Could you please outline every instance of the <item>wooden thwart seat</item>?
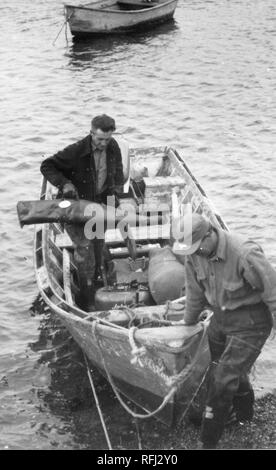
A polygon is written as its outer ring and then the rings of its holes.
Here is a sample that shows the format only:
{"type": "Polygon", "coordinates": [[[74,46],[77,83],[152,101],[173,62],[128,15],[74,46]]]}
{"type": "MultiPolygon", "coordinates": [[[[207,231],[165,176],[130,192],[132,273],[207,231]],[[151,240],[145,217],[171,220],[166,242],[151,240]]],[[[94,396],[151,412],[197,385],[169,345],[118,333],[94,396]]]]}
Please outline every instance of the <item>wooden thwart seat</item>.
{"type": "Polygon", "coordinates": [[[132,0],[134,1],[128,0],[120,0],[116,3],[120,6],[126,7],[129,9],[137,9],[150,8],[159,5],[158,1],[148,2],[140,0],[132,0]]]}
{"type": "Polygon", "coordinates": [[[61,249],[65,248],[68,249],[72,249],[74,248],[74,244],[71,239],[67,232],[66,231],[56,235],[55,240],[56,245],[61,249]]]}
{"type": "MultiPolygon", "coordinates": [[[[154,240],[162,238],[163,239],[170,239],[170,224],[166,224],[164,225],[158,225],[135,227],[131,227],[130,231],[132,235],[135,240],[140,241],[151,239],[154,240]]],[[[123,237],[119,229],[119,228],[107,230],[105,234],[105,243],[108,245],[118,244],[123,242],[123,237]]],[[[62,232],[64,233],[57,234],[55,238],[55,243],[58,248],[63,249],[63,248],[70,249],[74,249],[74,244],[71,239],[67,232],[62,232]]]]}
{"type": "MultiPolygon", "coordinates": [[[[135,227],[130,227],[130,232],[133,238],[137,241],[149,240],[166,239],[170,239],[170,223],[165,225],[158,225],[135,227]]],[[[123,242],[123,237],[118,227],[115,229],[111,229],[106,231],[105,236],[105,244],[110,245],[123,242]]]]}

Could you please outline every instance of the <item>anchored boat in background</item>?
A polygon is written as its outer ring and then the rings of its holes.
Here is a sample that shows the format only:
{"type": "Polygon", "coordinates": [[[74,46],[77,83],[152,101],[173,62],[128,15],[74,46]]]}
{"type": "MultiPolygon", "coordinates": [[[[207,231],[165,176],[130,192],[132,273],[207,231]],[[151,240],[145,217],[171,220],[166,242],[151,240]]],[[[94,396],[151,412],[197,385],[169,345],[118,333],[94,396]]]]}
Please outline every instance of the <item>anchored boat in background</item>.
{"type": "Polygon", "coordinates": [[[71,33],[75,38],[79,38],[96,35],[118,33],[123,33],[135,31],[139,29],[146,28],[168,21],[173,17],[178,1],[179,0],[96,0],[87,4],[76,6],[65,4],[65,17],[69,24],[71,33]]]}
{"type": "Polygon", "coordinates": [[[78,279],[73,260],[73,245],[62,222],[73,217],[79,222],[80,218],[74,211],[80,202],[56,200],[56,189],[44,180],[40,200],[35,202],[18,203],[20,225],[35,223],[35,250],[34,254],[36,278],[40,294],[53,313],[58,316],[94,366],[98,368],[109,381],[117,397],[124,408],[133,414],[126,402],[126,397],[142,409],[138,417],[154,417],[169,425],[185,414],[204,379],[210,360],[206,331],[209,321],[208,313],[197,325],[187,326],[183,325],[185,271],[184,266],[172,252],[170,246],[171,216],[188,205],[194,212],[205,214],[216,227],[227,229],[199,184],[179,154],[171,148],[162,148],[135,149],[128,152],[128,148],[118,142],[121,147],[125,178],[125,194],[121,195],[119,210],[132,206],[142,224],[137,222],[128,227],[128,236],[124,239],[121,227],[108,228],[104,233],[105,249],[95,295],[95,311],[85,312],[78,305],[78,279]],[[47,221],[43,214],[43,205],[50,214],[47,221]],[[144,222],[148,217],[154,217],[149,225],[144,222]]]}

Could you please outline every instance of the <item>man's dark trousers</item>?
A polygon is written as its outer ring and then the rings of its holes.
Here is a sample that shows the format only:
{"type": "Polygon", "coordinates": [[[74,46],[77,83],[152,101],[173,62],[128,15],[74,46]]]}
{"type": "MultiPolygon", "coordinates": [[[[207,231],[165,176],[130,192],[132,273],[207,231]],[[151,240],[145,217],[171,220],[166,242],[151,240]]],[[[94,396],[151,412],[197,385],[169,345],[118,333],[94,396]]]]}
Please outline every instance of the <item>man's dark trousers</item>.
{"type": "Polygon", "coordinates": [[[246,413],[246,395],[252,396],[252,389],[248,377],[250,371],[271,331],[272,325],[272,317],[265,304],[262,302],[256,305],[244,306],[232,311],[213,308],[214,312],[208,331],[208,336],[212,362],[209,373],[206,409],[201,428],[201,440],[206,448],[215,447],[221,436],[232,405],[236,402],[237,410],[240,404],[240,421],[246,413]],[[245,399],[238,400],[239,395],[245,399]]]}

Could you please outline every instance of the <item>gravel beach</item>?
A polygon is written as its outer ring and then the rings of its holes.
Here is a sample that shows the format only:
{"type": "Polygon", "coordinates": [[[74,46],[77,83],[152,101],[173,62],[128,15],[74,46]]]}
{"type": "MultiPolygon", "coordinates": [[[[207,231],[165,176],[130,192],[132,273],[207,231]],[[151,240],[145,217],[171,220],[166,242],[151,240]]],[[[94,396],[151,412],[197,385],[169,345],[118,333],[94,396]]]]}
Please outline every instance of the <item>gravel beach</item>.
{"type": "MultiPolygon", "coordinates": [[[[270,394],[260,399],[256,400],[255,407],[255,414],[251,423],[237,423],[230,425],[226,428],[218,446],[217,450],[232,449],[240,450],[249,449],[276,449],[276,395],[270,394]]],[[[184,422],[177,429],[169,430],[157,423],[154,432],[148,430],[143,426],[141,434],[145,449],[175,449],[192,450],[197,449],[199,434],[199,429],[190,423],[184,422]]]]}

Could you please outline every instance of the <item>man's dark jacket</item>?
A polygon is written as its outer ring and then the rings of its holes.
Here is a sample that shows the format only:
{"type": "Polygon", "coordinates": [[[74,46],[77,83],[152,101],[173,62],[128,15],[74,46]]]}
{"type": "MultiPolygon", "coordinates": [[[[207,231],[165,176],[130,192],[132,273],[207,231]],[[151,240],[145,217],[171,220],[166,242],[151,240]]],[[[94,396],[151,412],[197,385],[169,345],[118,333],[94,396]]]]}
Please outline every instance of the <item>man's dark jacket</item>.
{"type": "MultiPolygon", "coordinates": [[[[76,187],[80,198],[95,201],[96,199],[96,173],[90,134],[83,139],[69,146],[43,161],[40,168],[41,172],[50,183],[62,190],[64,184],[71,182],[76,187]]],[[[109,142],[106,149],[107,177],[106,181],[107,187],[107,194],[112,195],[116,192],[122,192],[124,181],[121,152],[118,143],[112,138],[109,142]]]]}

